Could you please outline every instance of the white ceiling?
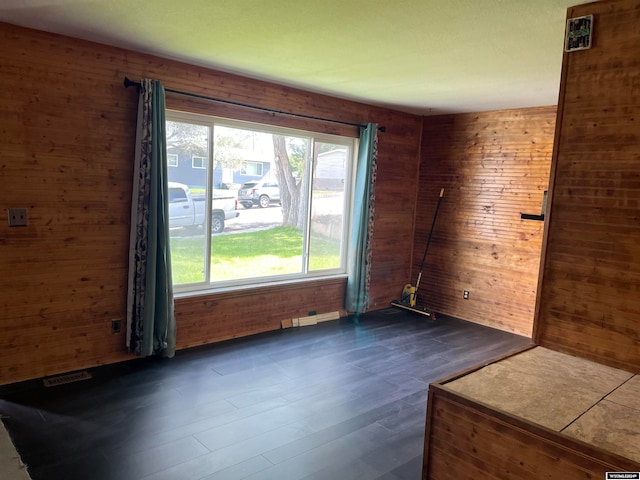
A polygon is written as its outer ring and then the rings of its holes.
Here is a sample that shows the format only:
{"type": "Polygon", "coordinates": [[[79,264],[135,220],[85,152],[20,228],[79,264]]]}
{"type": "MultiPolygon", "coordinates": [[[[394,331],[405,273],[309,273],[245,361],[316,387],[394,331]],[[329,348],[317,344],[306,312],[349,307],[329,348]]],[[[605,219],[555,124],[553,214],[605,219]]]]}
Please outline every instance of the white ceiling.
{"type": "Polygon", "coordinates": [[[453,113],[536,106],[556,105],[558,96],[566,10],[582,0],[1,0],[0,21],[81,38],[322,93],[419,114],[453,113]]]}

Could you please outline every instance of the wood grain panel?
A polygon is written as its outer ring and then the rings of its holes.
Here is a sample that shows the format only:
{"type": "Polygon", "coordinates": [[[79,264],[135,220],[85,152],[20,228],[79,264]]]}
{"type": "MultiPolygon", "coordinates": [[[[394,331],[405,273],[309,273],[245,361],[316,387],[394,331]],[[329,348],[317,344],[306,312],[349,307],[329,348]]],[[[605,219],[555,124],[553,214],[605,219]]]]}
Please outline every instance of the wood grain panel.
{"type": "Polygon", "coordinates": [[[227,339],[235,338],[270,330],[278,330],[282,320],[307,316],[310,310],[310,305],[320,305],[323,312],[342,311],[346,280],[341,278],[332,280],[307,282],[292,286],[285,290],[280,287],[265,287],[255,288],[248,291],[237,291],[224,295],[212,296],[184,297],[176,300],[176,316],[182,324],[186,324],[189,328],[182,329],[179,336],[180,346],[190,347],[227,339]]]}
{"type": "Polygon", "coordinates": [[[423,256],[440,188],[445,191],[425,265],[425,272],[420,286],[419,303],[438,312],[527,336],[532,334],[543,227],[543,222],[520,219],[520,213],[540,214],[544,192],[547,188],[551,163],[556,111],[555,107],[537,108],[433,117],[424,118],[421,168],[412,269],[414,282],[423,256]],[[463,289],[471,292],[468,300],[463,299],[463,289]]]}
{"type": "MultiPolygon", "coordinates": [[[[125,318],[127,257],[137,101],[136,90],[123,88],[123,78],[157,78],[168,88],[275,109],[357,123],[376,122],[388,128],[379,139],[379,176],[374,233],[371,308],[387,307],[410,265],[413,239],[413,221],[422,121],[418,116],[325,96],[120,49],[0,23],[0,180],[0,201],[3,208],[27,207],[30,226],[14,229],[0,223],[0,385],[133,358],[124,350],[124,333],[111,335],[111,319],[125,318]]],[[[343,307],[344,279],[194,296],[176,300],[179,349],[280,328],[281,319],[304,316],[313,309],[319,313],[339,310],[343,307]]],[[[336,134],[358,136],[354,127],[256,111],[167,94],[169,107],[336,134]]]]}
{"type": "Polygon", "coordinates": [[[424,459],[423,479],[437,480],[450,478],[469,479],[517,478],[521,480],[547,478],[577,479],[592,478],[605,478],[606,471],[638,471],[639,465],[632,461],[577,441],[477,403],[464,397],[446,391],[431,384],[430,389],[424,459]]]}
{"type": "Polygon", "coordinates": [[[564,55],[558,122],[558,135],[553,159],[552,190],[550,194],[550,216],[546,234],[536,319],[536,342],[545,346],[634,372],[640,371],[640,310],[638,301],[640,290],[640,222],[638,212],[640,204],[640,57],[640,5],[634,0],[609,0],[571,8],[568,17],[594,14],[594,41],[591,50],[569,53],[564,55]]]}

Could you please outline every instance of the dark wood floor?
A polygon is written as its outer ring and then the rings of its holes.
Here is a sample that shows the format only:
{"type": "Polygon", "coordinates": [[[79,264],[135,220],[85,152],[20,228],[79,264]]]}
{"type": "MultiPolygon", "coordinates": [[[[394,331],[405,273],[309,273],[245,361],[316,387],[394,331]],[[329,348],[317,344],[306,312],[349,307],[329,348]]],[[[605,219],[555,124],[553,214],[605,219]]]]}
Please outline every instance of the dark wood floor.
{"type": "Polygon", "coordinates": [[[355,479],[420,479],[428,383],[529,343],[529,339],[455,319],[441,318],[435,321],[403,310],[387,309],[362,316],[357,324],[349,319],[282,331],[181,352],[172,360],[137,360],[91,371],[93,379],[44,389],[39,382],[0,387],[0,414],[34,480],[222,479],[281,480],[306,479],[348,480],[355,479]]]}

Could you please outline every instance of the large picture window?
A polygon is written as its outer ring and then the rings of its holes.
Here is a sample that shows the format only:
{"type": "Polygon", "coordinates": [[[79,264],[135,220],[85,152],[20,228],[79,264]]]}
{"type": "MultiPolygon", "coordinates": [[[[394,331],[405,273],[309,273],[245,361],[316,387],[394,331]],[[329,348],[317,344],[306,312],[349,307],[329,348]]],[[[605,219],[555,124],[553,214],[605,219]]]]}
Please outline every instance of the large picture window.
{"type": "Polygon", "coordinates": [[[167,151],[178,159],[202,158],[201,168],[192,168],[192,162],[180,163],[169,171],[170,190],[174,191],[173,198],[182,200],[170,203],[170,241],[175,292],[181,292],[346,274],[346,251],[352,199],[352,173],[356,156],[356,139],[170,111],[167,111],[167,151]],[[258,159],[263,177],[247,179],[247,158],[258,159]]]}

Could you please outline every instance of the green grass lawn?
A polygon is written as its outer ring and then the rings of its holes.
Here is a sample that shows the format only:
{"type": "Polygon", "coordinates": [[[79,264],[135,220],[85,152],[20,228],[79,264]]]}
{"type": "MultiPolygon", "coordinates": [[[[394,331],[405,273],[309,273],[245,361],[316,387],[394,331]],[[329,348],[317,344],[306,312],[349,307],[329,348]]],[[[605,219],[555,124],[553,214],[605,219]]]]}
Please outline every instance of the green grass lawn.
{"type": "MultiPolygon", "coordinates": [[[[302,271],[302,247],[303,237],[302,232],[292,227],[276,227],[272,229],[254,232],[212,236],[211,245],[212,250],[211,261],[211,282],[216,281],[297,273],[302,271]]],[[[172,236],[170,241],[171,249],[173,278],[174,284],[183,284],[204,281],[204,236],[172,236]]],[[[317,236],[313,236],[309,270],[320,270],[340,267],[340,241],[317,236]]]]}

